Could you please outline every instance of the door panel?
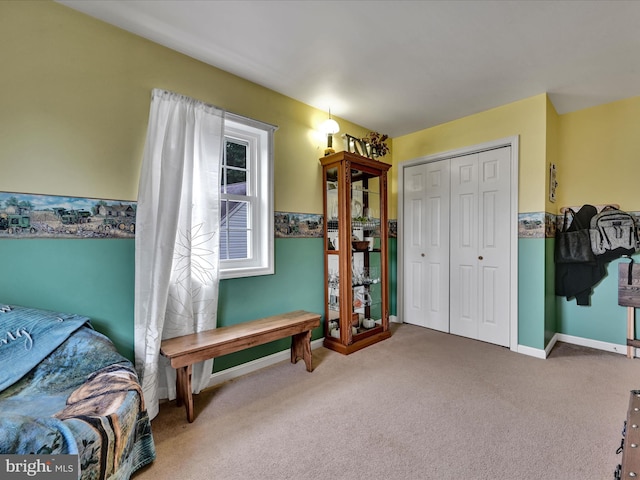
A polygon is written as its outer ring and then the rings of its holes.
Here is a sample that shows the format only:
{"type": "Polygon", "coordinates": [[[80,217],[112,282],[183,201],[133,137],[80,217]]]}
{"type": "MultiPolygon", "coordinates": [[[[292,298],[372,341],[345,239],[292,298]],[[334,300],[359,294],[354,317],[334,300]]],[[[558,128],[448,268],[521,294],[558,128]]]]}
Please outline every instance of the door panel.
{"type": "Polygon", "coordinates": [[[422,262],[417,261],[410,264],[410,275],[411,281],[408,286],[410,290],[408,298],[410,302],[411,311],[421,311],[423,308],[422,302],[423,296],[421,290],[423,287],[422,277],[423,279],[422,266],[422,262]]]}
{"type": "Polygon", "coordinates": [[[414,228],[411,229],[411,243],[412,247],[419,249],[423,244],[424,240],[423,239],[424,234],[422,226],[423,214],[423,200],[420,198],[411,199],[411,220],[414,228]]]}
{"type": "Polygon", "coordinates": [[[424,251],[424,229],[423,225],[424,217],[424,192],[426,188],[426,171],[421,165],[416,167],[406,168],[404,172],[404,180],[405,192],[404,197],[405,215],[408,220],[404,227],[404,238],[406,239],[404,247],[405,254],[404,293],[405,298],[404,321],[421,326],[426,326],[426,317],[423,299],[425,295],[426,284],[424,280],[424,260],[420,253],[424,251]]]}
{"type": "Polygon", "coordinates": [[[478,339],[484,341],[504,346],[509,346],[510,334],[509,303],[510,280],[510,185],[511,147],[482,152],[477,155],[481,174],[478,187],[482,200],[478,214],[481,240],[478,253],[482,267],[481,284],[482,291],[479,296],[480,306],[483,315],[478,327],[478,339]]]}
{"type": "Polygon", "coordinates": [[[478,154],[472,154],[451,159],[451,238],[450,261],[451,274],[450,283],[450,331],[455,334],[472,338],[477,338],[478,332],[478,261],[477,257],[478,245],[478,154]]]}
{"type": "Polygon", "coordinates": [[[429,291],[427,296],[428,300],[428,317],[438,315],[436,314],[442,310],[440,290],[441,290],[440,280],[441,272],[440,264],[428,263],[428,285],[429,291]]]}
{"type": "Polygon", "coordinates": [[[405,218],[410,219],[404,225],[404,237],[410,240],[405,243],[405,278],[404,321],[410,323],[447,332],[449,331],[449,270],[448,266],[449,246],[449,173],[448,160],[404,168],[405,201],[405,218]]]}

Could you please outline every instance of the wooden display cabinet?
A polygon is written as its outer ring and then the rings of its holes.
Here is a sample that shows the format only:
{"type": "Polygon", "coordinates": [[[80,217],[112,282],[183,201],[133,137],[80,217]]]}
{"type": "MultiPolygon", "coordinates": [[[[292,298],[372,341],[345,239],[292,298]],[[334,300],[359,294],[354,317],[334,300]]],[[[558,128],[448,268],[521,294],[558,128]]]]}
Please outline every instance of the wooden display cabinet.
{"type": "Polygon", "coordinates": [[[320,158],[322,168],[324,212],[325,290],[325,335],[324,346],[347,355],[391,336],[389,328],[387,209],[387,173],[391,165],[352,153],[340,152],[320,158]]]}

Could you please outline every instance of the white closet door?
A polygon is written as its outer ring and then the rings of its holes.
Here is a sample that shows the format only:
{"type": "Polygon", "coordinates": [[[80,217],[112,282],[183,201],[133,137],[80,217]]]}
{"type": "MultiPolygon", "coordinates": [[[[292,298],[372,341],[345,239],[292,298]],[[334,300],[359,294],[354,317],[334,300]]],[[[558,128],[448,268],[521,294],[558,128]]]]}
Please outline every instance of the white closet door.
{"type": "Polygon", "coordinates": [[[451,252],[450,256],[451,272],[451,333],[509,347],[510,235],[509,221],[510,205],[510,146],[498,149],[458,157],[451,160],[451,252]]]}
{"type": "Polygon", "coordinates": [[[437,162],[418,165],[404,169],[404,247],[405,257],[404,280],[404,321],[410,323],[446,332],[449,331],[449,167],[449,159],[437,162]]]}
{"type": "Polygon", "coordinates": [[[478,154],[471,154],[451,159],[451,235],[450,258],[450,331],[455,334],[471,338],[477,339],[478,335],[478,194],[478,154]]]}
{"type": "Polygon", "coordinates": [[[510,264],[510,187],[511,147],[499,148],[479,153],[479,202],[478,235],[479,271],[479,312],[478,339],[484,341],[503,346],[510,346],[510,264]]]}

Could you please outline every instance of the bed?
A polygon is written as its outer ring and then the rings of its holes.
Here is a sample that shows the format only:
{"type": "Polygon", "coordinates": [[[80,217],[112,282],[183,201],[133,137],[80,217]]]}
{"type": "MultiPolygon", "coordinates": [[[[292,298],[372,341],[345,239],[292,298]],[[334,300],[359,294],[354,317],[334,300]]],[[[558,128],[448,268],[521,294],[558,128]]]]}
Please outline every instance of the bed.
{"type": "Polygon", "coordinates": [[[82,480],[114,480],[129,479],[132,473],[155,459],[155,449],[149,420],[135,369],[130,361],[118,353],[113,344],[108,338],[93,329],[88,318],[82,316],[0,304],[0,454],[37,454],[44,455],[69,454],[78,456],[79,476],[82,480]]]}

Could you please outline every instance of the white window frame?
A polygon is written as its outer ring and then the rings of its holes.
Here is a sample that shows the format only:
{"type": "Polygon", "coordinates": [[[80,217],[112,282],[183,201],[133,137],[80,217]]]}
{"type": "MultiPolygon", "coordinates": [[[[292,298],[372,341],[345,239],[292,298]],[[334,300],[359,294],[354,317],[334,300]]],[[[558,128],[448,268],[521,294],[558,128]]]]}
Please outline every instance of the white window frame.
{"type": "Polygon", "coordinates": [[[237,139],[248,144],[248,160],[247,197],[236,197],[237,199],[248,200],[251,204],[251,214],[248,220],[250,226],[251,236],[248,247],[247,259],[220,259],[220,279],[238,278],[271,274],[275,272],[274,264],[274,199],[273,166],[274,161],[273,134],[278,127],[251,119],[226,112],[224,126],[225,146],[227,138],[237,139]]]}

